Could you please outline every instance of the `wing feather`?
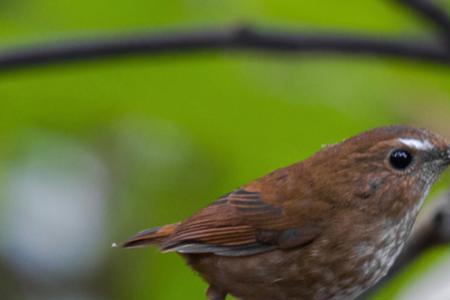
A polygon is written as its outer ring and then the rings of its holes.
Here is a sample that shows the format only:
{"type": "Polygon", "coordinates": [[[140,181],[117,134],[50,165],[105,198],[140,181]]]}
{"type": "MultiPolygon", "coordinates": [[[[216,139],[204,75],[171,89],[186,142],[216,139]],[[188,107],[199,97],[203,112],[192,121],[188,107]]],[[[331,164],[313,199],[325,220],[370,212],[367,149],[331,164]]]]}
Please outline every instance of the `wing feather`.
{"type": "Polygon", "coordinates": [[[162,246],[163,251],[174,251],[182,253],[212,253],[225,256],[239,256],[250,255],[273,250],[278,248],[283,249],[304,245],[314,239],[320,232],[320,227],[313,224],[304,225],[296,219],[287,215],[281,205],[274,205],[263,200],[259,192],[249,191],[238,189],[220,198],[213,203],[179,225],[173,234],[166,239],[162,246]]]}

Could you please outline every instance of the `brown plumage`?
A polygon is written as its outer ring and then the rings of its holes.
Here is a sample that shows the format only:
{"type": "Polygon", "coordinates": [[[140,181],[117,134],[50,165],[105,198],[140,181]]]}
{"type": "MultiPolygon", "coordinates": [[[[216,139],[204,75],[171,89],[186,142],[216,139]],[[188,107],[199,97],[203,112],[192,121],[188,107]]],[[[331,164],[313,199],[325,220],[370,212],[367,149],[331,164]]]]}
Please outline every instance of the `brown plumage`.
{"type": "Polygon", "coordinates": [[[125,248],[155,244],[164,252],[177,252],[185,257],[189,265],[199,273],[210,285],[207,294],[209,300],[223,300],[228,293],[245,300],[336,299],[352,299],[377,282],[389,269],[407,237],[423,199],[430,186],[450,161],[448,143],[442,138],[425,130],[401,126],[393,126],[371,130],[338,144],[327,146],[306,160],[278,170],[245,185],[221,197],[210,205],[182,222],[148,230],[137,234],[124,243],[125,248]]]}

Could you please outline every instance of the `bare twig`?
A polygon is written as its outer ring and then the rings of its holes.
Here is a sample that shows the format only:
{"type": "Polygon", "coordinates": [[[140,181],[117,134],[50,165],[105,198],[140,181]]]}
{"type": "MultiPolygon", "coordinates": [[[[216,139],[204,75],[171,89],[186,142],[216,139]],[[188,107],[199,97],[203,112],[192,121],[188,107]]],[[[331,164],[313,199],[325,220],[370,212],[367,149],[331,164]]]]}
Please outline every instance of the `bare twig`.
{"type": "Polygon", "coordinates": [[[425,0],[394,0],[414,10],[436,26],[441,36],[445,37],[445,45],[439,40],[434,41],[424,40],[405,40],[397,38],[388,38],[361,36],[338,32],[325,34],[301,32],[297,33],[245,27],[210,30],[199,30],[129,35],[110,39],[97,39],[50,43],[0,50],[0,72],[39,66],[79,61],[85,61],[136,55],[154,56],[164,54],[185,54],[202,51],[217,51],[238,50],[259,51],[269,53],[287,53],[300,54],[305,52],[314,53],[332,53],[346,55],[367,55],[433,63],[450,66],[450,58],[449,19],[445,11],[425,0]]]}
{"type": "Polygon", "coordinates": [[[396,0],[400,3],[408,7],[424,18],[428,22],[435,26],[438,32],[442,36],[443,40],[446,44],[447,50],[450,51],[450,19],[446,12],[437,6],[432,2],[428,0],[396,0]]]}
{"type": "Polygon", "coordinates": [[[0,71],[4,71],[34,66],[76,61],[83,61],[104,58],[136,55],[181,54],[202,51],[233,50],[245,50],[271,52],[287,52],[294,53],[309,52],[372,55],[391,57],[450,65],[450,54],[440,48],[438,44],[433,43],[392,39],[383,39],[331,34],[327,35],[319,34],[293,34],[284,32],[266,31],[260,31],[247,27],[236,29],[183,32],[128,36],[113,39],[95,40],[49,44],[4,50],[0,55],[0,71]]]}

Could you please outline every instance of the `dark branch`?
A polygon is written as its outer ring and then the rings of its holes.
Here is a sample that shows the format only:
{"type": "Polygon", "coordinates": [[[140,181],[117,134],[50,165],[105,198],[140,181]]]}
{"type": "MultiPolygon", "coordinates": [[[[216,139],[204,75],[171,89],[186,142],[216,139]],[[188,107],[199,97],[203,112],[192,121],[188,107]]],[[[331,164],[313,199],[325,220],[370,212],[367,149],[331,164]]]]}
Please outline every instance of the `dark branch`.
{"type": "Polygon", "coordinates": [[[447,50],[450,51],[450,19],[447,13],[439,7],[432,2],[428,0],[395,0],[403,5],[407,6],[421,16],[427,21],[436,27],[436,28],[442,37],[444,42],[446,43],[447,50]]]}
{"type": "Polygon", "coordinates": [[[116,57],[139,55],[182,54],[201,51],[245,50],[267,52],[288,52],[298,54],[304,52],[334,53],[349,55],[367,55],[405,59],[450,65],[450,53],[435,43],[420,41],[414,41],[348,36],[341,34],[298,34],[283,32],[256,30],[249,28],[232,28],[227,30],[219,30],[180,32],[127,36],[111,39],[65,42],[67,43],[54,43],[4,50],[0,52],[0,71],[5,71],[43,65],[116,57]]]}
{"type": "Polygon", "coordinates": [[[285,53],[300,54],[305,52],[312,53],[329,53],[347,55],[361,55],[403,59],[407,60],[450,65],[450,20],[446,12],[427,0],[394,0],[408,7],[435,25],[435,26],[446,44],[442,44],[442,40],[432,41],[393,39],[351,35],[343,33],[320,34],[314,33],[292,33],[280,31],[258,30],[251,27],[233,28],[218,30],[163,33],[140,34],[109,39],[70,41],[63,43],[52,43],[0,50],[0,72],[61,63],[140,55],[183,54],[202,51],[227,51],[232,50],[257,51],[269,53],[285,53]]]}

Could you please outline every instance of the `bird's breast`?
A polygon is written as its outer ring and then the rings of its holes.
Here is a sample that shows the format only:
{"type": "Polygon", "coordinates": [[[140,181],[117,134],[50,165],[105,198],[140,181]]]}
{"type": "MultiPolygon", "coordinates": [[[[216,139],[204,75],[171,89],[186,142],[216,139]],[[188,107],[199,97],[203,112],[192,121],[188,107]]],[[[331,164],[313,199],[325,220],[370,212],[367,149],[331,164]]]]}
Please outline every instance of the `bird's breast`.
{"type": "Polygon", "coordinates": [[[379,233],[371,243],[363,242],[357,246],[355,250],[361,261],[363,261],[360,272],[362,278],[365,278],[366,284],[369,288],[374,285],[384,276],[385,276],[397,258],[401,251],[410,233],[418,211],[414,209],[409,212],[401,219],[399,221],[385,220],[384,224],[380,225],[379,233]]]}

